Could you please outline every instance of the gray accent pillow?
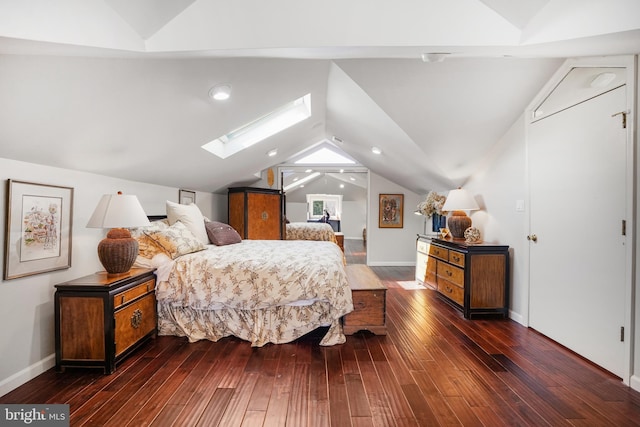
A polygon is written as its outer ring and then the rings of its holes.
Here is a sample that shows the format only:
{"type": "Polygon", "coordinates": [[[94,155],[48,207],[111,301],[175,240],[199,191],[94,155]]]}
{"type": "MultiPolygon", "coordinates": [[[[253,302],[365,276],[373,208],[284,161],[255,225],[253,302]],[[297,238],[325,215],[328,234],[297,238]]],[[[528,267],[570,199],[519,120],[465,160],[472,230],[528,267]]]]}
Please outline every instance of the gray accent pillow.
{"type": "Polygon", "coordinates": [[[229,225],[227,224],[215,221],[205,222],[205,229],[210,242],[218,246],[240,243],[242,241],[241,237],[237,231],[229,225]]]}

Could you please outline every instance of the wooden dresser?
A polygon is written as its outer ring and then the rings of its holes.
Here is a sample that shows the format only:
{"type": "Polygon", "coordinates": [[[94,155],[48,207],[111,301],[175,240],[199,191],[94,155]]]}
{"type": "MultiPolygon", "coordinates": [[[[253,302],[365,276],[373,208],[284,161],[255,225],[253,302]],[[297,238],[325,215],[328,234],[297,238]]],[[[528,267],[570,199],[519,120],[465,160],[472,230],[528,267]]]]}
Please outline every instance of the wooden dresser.
{"type": "Polygon", "coordinates": [[[278,240],[284,238],[284,198],[282,192],[278,190],[248,187],[235,187],[228,189],[228,222],[240,235],[242,239],[265,240],[278,240]]]}
{"type": "Polygon", "coordinates": [[[155,277],[153,269],[138,269],[134,268],[127,273],[110,275],[105,272],[100,272],[67,282],[56,285],[55,304],[56,371],[63,371],[65,367],[102,367],[105,373],[113,373],[117,363],[141,345],[148,338],[155,337],[157,324],[155,292],[155,277]]]}
{"type": "Polygon", "coordinates": [[[429,254],[425,269],[425,283],[437,289],[438,293],[463,312],[465,318],[471,318],[476,315],[498,314],[504,317],[508,317],[509,285],[509,246],[485,244],[469,244],[462,240],[446,240],[433,238],[429,246],[429,254]]]}

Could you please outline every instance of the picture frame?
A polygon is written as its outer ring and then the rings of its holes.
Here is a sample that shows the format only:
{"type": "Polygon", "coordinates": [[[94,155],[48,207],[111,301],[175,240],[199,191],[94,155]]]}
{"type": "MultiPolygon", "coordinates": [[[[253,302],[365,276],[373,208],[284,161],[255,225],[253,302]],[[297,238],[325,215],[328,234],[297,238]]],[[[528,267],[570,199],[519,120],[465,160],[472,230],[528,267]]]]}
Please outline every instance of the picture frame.
{"type": "Polygon", "coordinates": [[[403,228],[404,194],[379,194],[379,228],[403,228]]]}
{"type": "Polygon", "coordinates": [[[71,268],[73,204],[74,188],[8,179],[7,184],[4,277],[4,281],[58,270],[71,268]]]}
{"type": "Polygon", "coordinates": [[[196,202],[196,193],[195,191],[179,189],[179,203],[187,205],[196,202]]]}

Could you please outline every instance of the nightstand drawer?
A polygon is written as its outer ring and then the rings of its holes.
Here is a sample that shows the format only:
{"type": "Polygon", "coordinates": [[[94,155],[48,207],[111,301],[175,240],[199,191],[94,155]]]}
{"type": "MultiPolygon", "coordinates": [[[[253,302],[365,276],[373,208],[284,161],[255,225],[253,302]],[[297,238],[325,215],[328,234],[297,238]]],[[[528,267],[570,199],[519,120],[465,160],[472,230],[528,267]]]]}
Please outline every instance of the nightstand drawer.
{"type": "Polygon", "coordinates": [[[117,309],[133,300],[154,290],[155,286],[155,281],[156,280],[152,279],[147,281],[124,292],[119,293],[114,296],[114,309],[117,309]]]}
{"type": "Polygon", "coordinates": [[[465,256],[463,253],[452,250],[450,250],[449,253],[449,262],[458,266],[464,268],[465,264],[465,256]]]}
{"type": "Polygon", "coordinates": [[[437,266],[437,277],[453,283],[460,287],[464,287],[464,270],[443,262],[438,261],[437,266]]]}
{"type": "Polygon", "coordinates": [[[149,294],[119,311],[115,312],[115,355],[119,355],[156,328],[156,318],[155,295],[149,294]]]}
{"type": "Polygon", "coordinates": [[[438,291],[460,305],[464,305],[464,288],[446,280],[438,280],[438,291]]]}
{"type": "Polygon", "coordinates": [[[436,258],[446,261],[448,261],[449,254],[449,250],[432,244],[429,249],[429,255],[430,255],[436,258]]]}

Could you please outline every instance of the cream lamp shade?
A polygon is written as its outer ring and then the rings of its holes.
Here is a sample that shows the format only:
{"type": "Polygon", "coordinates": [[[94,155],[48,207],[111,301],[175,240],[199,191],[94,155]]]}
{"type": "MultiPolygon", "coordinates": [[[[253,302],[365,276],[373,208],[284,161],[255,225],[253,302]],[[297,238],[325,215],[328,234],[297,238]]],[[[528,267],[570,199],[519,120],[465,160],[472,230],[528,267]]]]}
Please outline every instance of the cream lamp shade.
{"type": "Polygon", "coordinates": [[[467,228],[471,227],[472,221],[467,215],[465,211],[478,210],[479,207],[474,198],[465,190],[461,188],[458,188],[450,191],[442,208],[443,211],[452,212],[452,214],[447,223],[453,237],[454,238],[460,239],[464,238],[464,233],[467,228]]]}
{"type": "Polygon", "coordinates": [[[101,241],[98,246],[98,256],[107,273],[112,274],[128,273],[138,254],[138,242],[132,238],[127,228],[151,225],[143,209],[135,195],[123,195],[120,191],[118,194],[109,194],[103,195],[87,224],[87,228],[110,228],[106,238],[101,241]]]}

